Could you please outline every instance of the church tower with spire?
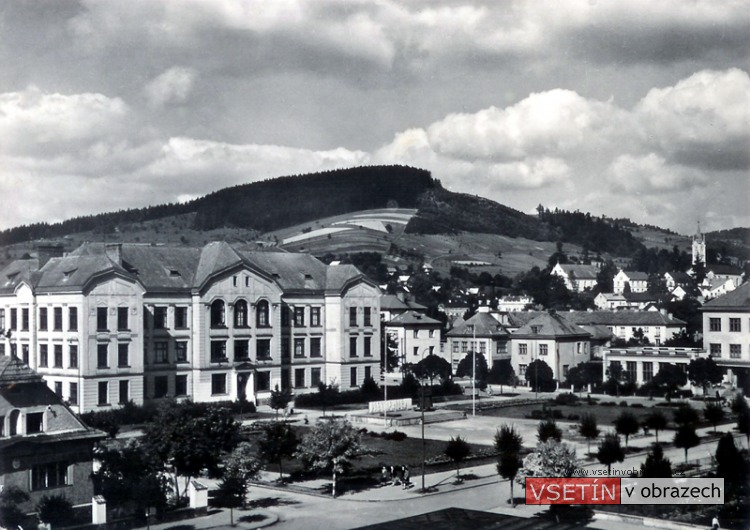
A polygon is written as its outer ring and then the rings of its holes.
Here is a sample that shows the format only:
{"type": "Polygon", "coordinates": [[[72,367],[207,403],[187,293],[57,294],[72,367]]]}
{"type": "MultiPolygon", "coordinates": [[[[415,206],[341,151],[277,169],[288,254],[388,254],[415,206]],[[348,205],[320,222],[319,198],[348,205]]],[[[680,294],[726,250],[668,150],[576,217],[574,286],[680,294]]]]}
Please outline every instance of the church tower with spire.
{"type": "Polygon", "coordinates": [[[692,265],[699,261],[706,265],[706,247],[705,236],[701,232],[700,223],[698,220],[697,227],[697,233],[693,236],[692,243],[692,265]]]}

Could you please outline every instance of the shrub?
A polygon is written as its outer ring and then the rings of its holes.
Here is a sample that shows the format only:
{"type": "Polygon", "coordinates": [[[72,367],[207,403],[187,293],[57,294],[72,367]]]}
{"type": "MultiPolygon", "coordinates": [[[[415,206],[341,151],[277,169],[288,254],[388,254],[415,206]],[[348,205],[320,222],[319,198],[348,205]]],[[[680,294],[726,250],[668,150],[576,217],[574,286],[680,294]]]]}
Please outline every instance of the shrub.
{"type": "Polygon", "coordinates": [[[644,405],[641,403],[634,403],[629,406],[632,408],[644,408],[644,405]]]}
{"type": "Polygon", "coordinates": [[[573,405],[577,403],[579,399],[577,396],[571,393],[563,393],[557,395],[554,400],[554,402],[560,405],[573,405]]]}
{"type": "Polygon", "coordinates": [[[71,502],[63,495],[44,495],[36,505],[36,510],[41,521],[54,527],[72,524],[75,520],[73,506],[71,502]]]}
{"type": "Polygon", "coordinates": [[[615,406],[615,403],[610,401],[606,402],[602,402],[601,401],[600,406],[610,407],[615,406]]]}
{"type": "Polygon", "coordinates": [[[628,407],[628,402],[623,400],[619,404],[620,407],[628,407]]]}
{"type": "Polygon", "coordinates": [[[403,432],[397,430],[391,433],[385,433],[383,436],[384,439],[400,442],[406,439],[407,438],[407,434],[403,432]]]}

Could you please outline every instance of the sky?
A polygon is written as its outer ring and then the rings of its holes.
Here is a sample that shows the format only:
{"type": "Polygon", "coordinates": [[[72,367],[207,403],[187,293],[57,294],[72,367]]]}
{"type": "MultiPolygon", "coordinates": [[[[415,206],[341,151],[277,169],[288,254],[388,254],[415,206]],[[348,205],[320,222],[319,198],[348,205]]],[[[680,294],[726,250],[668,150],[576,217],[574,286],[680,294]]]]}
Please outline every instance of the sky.
{"type": "Polygon", "coordinates": [[[428,169],[449,190],[483,196],[531,214],[538,204],[633,220],[691,234],[699,221],[705,231],[750,225],[750,0],[463,0],[78,0],[6,0],[0,8],[0,229],[36,222],[55,222],[76,216],[192,199],[220,188],[274,177],[363,165],[400,164],[428,169]]]}

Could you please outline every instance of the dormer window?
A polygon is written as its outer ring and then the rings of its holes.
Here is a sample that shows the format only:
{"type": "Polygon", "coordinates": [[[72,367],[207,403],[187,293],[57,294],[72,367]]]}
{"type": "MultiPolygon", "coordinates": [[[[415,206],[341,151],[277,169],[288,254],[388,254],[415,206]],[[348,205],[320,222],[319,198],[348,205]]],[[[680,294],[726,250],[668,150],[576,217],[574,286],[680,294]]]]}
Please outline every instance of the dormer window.
{"type": "Polygon", "coordinates": [[[63,281],[66,281],[76,272],[77,268],[73,268],[65,271],[63,271],[63,281]]]}
{"type": "Polygon", "coordinates": [[[540,331],[540,326],[531,326],[531,332],[534,334],[538,334],[540,331]]]}
{"type": "Polygon", "coordinates": [[[181,277],[181,273],[178,270],[174,269],[170,269],[169,272],[169,276],[172,277],[181,277]]]}

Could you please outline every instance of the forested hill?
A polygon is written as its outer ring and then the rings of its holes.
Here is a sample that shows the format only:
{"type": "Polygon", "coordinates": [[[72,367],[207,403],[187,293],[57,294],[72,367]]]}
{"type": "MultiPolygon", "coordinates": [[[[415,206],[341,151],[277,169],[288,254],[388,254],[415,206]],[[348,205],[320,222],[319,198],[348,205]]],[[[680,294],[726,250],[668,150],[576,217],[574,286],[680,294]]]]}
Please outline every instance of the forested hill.
{"type": "Polygon", "coordinates": [[[42,239],[52,239],[79,233],[90,232],[113,235],[127,230],[129,225],[191,214],[193,231],[206,231],[226,227],[249,229],[263,233],[320,219],[358,211],[393,207],[418,209],[406,229],[409,233],[440,234],[463,232],[489,233],[541,241],[563,241],[582,245],[594,252],[605,252],[617,255],[628,255],[640,245],[626,229],[616,222],[578,213],[541,211],[539,217],[526,214],[485,198],[448,191],[426,170],[403,166],[369,166],[278,178],[222,189],[187,203],[163,205],[76,218],[55,224],[42,223],[0,231],[0,246],[42,239]]]}

